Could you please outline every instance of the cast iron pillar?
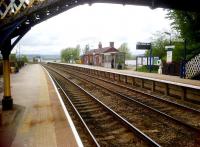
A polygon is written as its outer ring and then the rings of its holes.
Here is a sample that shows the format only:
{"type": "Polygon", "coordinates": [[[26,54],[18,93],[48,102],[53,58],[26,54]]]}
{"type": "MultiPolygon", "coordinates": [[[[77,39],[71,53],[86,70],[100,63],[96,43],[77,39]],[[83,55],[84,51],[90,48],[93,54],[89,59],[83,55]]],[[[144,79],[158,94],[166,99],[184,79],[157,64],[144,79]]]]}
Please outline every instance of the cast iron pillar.
{"type": "Polygon", "coordinates": [[[3,58],[3,76],[4,90],[4,94],[2,102],[2,107],[3,105],[2,109],[5,110],[11,110],[13,107],[13,100],[11,96],[10,81],[10,68],[9,57],[11,50],[10,51],[11,44],[10,40],[7,44],[6,42],[6,48],[4,45],[4,50],[1,51],[3,58]]]}

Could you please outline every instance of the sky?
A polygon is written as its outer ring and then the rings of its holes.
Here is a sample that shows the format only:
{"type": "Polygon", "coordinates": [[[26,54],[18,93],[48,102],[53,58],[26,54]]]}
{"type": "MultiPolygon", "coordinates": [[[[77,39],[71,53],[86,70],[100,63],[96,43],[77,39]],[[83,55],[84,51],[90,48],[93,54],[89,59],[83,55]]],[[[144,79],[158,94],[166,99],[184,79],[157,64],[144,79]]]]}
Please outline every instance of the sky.
{"type": "Polygon", "coordinates": [[[153,10],[148,7],[128,5],[108,4],[94,4],[90,6],[87,4],[81,5],[64,12],[33,27],[22,39],[14,49],[13,52],[20,49],[20,54],[59,54],[62,49],[69,47],[75,47],[79,44],[83,49],[88,43],[91,49],[98,48],[98,43],[101,42],[103,47],[107,47],[111,41],[115,43],[115,47],[118,48],[121,44],[125,42],[127,43],[131,53],[135,55],[143,53],[145,51],[136,50],[136,42],[150,42],[153,35],[158,31],[165,32],[170,30],[170,21],[164,17],[166,17],[167,10],[159,8],[153,10]]]}

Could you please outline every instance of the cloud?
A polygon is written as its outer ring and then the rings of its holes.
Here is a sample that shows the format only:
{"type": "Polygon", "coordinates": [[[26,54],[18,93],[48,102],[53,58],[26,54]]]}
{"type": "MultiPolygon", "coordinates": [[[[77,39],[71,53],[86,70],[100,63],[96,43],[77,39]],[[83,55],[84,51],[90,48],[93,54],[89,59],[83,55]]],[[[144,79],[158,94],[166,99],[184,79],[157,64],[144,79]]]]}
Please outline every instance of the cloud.
{"type": "Polygon", "coordinates": [[[61,49],[71,46],[75,46],[79,43],[83,48],[86,44],[90,44],[90,46],[96,48],[100,40],[104,46],[108,46],[110,41],[114,41],[116,47],[119,47],[122,42],[127,42],[130,48],[133,53],[138,53],[135,49],[135,43],[138,41],[150,41],[149,37],[150,38],[154,32],[165,29],[166,30],[170,30],[170,21],[164,18],[167,12],[162,9],[158,9],[152,10],[147,7],[126,5],[126,6],[114,4],[93,4],[92,6],[84,5],[79,6],[71,9],[57,16],[43,22],[32,28],[30,32],[28,32],[20,42],[22,49],[24,53],[35,53],[50,54],[59,53],[61,49]]]}

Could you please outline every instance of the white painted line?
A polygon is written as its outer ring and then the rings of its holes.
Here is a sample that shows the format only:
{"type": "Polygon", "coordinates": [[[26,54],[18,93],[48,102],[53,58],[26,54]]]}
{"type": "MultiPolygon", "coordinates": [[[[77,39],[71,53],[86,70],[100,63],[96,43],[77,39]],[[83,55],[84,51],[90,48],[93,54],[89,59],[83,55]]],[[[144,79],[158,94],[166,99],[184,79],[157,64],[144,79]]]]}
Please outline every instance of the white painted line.
{"type": "Polygon", "coordinates": [[[67,119],[74,135],[76,141],[79,147],[84,147],[79,135],[78,134],[78,133],[70,116],[67,110],[61,97],[53,80],[48,71],[42,66],[42,67],[48,75],[51,80],[52,83],[58,96],[60,102],[66,117],[67,117],[67,119]]]}

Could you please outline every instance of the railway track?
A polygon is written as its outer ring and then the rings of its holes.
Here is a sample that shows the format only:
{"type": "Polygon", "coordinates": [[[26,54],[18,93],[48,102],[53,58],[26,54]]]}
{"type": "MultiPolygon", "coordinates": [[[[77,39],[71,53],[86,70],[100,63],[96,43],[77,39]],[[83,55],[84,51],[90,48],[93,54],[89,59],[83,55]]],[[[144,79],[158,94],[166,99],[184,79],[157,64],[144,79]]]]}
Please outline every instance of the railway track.
{"type": "Polygon", "coordinates": [[[158,144],[134,126],[124,119],[119,115],[108,107],[78,85],[68,78],[67,78],[57,71],[56,71],[45,66],[45,67],[49,72],[53,78],[55,82],[59,88],[59,90],[62,90],[62,95],[65,95],[65,99],[69,102],[71,106],[77,114],[76,114],[79,118],[87,131],[90,137],[89,141],[84,141],[86,146],[92,146],[91,144],[98,146],[160,146],[158,144]]]}
{"type": "MultiPolygon", "coordinates": [[[[200,111],[180,104],[173,102],[151,94],[140,91],[132,87],[125,85],[121,83],[117,83],[109,80],[97,77],[93,75],[90,75],[76,71],[75,74],[76,72],[75,76],[83,79],[98,86],[104,87],[105,89],[105,86],[108,90],[117,92],[117,93],[122,95],[126,98],[130,100],[136,101],[150,107],[163,113],[169,116],[171,116],[177,120],[181,122],[183,122],[194,128],[196,128],[200,130],[200,111]]],[[[73,71],[62,69],[62,70],[71,74],[73,71]]]]}
{"type": "MultiPolygon", "coordinates": [[[[182,136],[184,136],[184,132],[183,130],[186,128],[190,128],[188,129],[193,131],[191,132],[196,132],[198,135],[199,131],[196,127],[195,127],[186,123],[176,119],[169,115],[166,115],[164,112],[165,117],[166,117],[171,120],[173,120],[173,124],[175,120],[176,123],[174,131],[175,129],[176,131],[174,132],[180,133],[178,134],[182,134],[182,136]],[[180,129],[178,126],[178,130],[176,125],[177,125],[178,124],[185,127],[184,129],[180,127],[180,129]]],[[[112,93],[114,92],[112,91],[117,91],[117,89],[118,88],[114,87],[114,90],[112,86],[105,85],[104,83],[99,84],[101,82],[97,81],[94,82],[92,78],[88,75],[86,76],[81,78],[85,80],[86,80],[91,83],[95,85],[96,86],[100,86],[100,87],[105,89],[106,86],[108,88],[106,89],[112,93]],[[88,77],[90,78],[87,80],[87,78],[88,77]],[[98,84],[96,84],[97,82],[98,84]]],[[[76,71],[76,74],[72,73],[74,74],[73,76],[77,75],[76,76],[76,80],[78,75],[79,79],[81,75],[80,73],[76,71]]],[[[131,98],[127,96],[122,95],[124,94],[119,94],[123,92],[118,92],[118,95],[120,95],[127,98],[131,98]]],[[[163,146],[167,145],[168,147],[169,143],[168,145],[164,143],[158,139],[160,141],[157,141],[163,145],[163,146]]],[[[159,121],[157,122],[158,126],[160,125],[160,128],[162,128],[162,124],[160,124],[159,123],[159,121]]],[[[168,123],[172,123],[168,121],[170,120],[166,120],[162,118],[164,122],[165,120],[168,123]]],[[[192,135],[187,133],[185,134],[186,136],[188,135],[192,135]]],[[[156,109],[152,111],[158,111],[157,109],[153,108],[154,109],[156,109]]],[[[184,109],[189,109],[186,107],[184,107],[184,109]]],[[[69,72],[69,69],[67,69],[67,72],[69,72]]],[[[154,136],[154,135],[152,136],[156,138],[158,138],[154,136]]],[[[81,85],[85,85],[87,84],[83,84],[81,85]]],[[[199,111],[195,112],[195,113],[199,113],[197,112],[199,111]]],[[[189,130],[185,131],[187,130],[184,131],[187,132],[189,130]]],[[[151,106],[150,109],[152,110],[151,106]]],[[[163,113],[158,112],[161,114],[163,113]]],[[[64,70],[64,68],[61,69],[64,70]]],[[[143,104],[142,104],[143,106],[145,105],[143,104]]],[[[147,118],[145,119],[150,119],[148,118],[147,118]]],[[[172,126],[172,131],[173,129],[173,128],[172,126]]],[[[155,129],[154,129],[152,130],[157,130],[155,129]]],[[[102,83],[102,78],[101,81],[102,83]]],[[[151,132],[150,135],[151,137],[151,132]]],[[[194,133],[193,135],[195,136],[194,133]]],[[[197,143],[198,145],[198,140],[197,143]]],[[[103,82],[105,82],[104,80],[103,82]]],[[[134,111],[133,109],[132,111],[134,111]]],[[[168,127],[167,125],[166,127],[168,127]]],[[[163,130],[165,130],[164,128],[163,130]]],[[[159,130],[158,132],[160,132],[159,130]]],[[[165,124],[166,126],[166,123],[165,124]]]]}

